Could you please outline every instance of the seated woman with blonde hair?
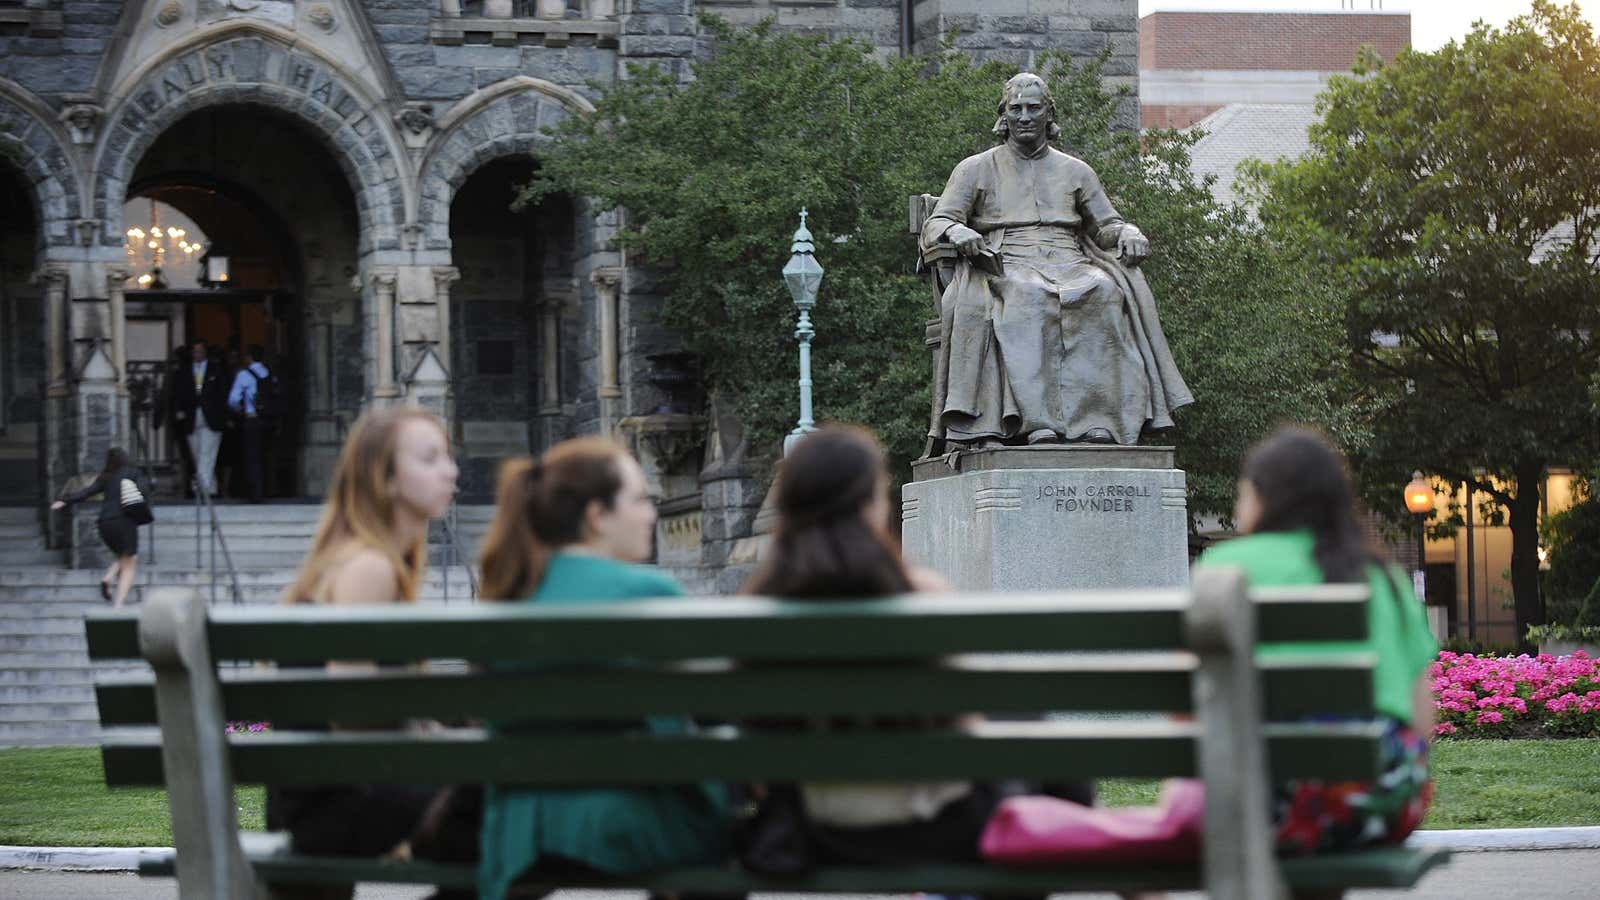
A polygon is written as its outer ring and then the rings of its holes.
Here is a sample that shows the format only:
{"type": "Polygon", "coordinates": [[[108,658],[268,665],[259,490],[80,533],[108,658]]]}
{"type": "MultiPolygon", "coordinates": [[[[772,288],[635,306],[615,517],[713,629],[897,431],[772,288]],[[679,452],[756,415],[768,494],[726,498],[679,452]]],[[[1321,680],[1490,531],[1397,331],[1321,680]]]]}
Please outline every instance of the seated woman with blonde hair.
{"type": "MultiPolygon", "coordinates": [[[[443,425],[432,413],[417,407],[396,407],[371,411],[358,418],[341,451],[312,545],[282,601],[295,604],[382,604],[414,602],[423,579],[429,521],[444,515],[454,498],[458,473],[443,425]]],[[[271,788],[267,797],[267,823],[270,830],[289,830],[295,851],[323,855],[380,856],[410,838],[436,792],[432,788],[401,785],[371,785],[355,787],[271,788]]],[[[372,663],[329,663],[329,669],[370,668],[372,663]]],[[[301,896],[332,896],[312,891],[301,896]]]]}

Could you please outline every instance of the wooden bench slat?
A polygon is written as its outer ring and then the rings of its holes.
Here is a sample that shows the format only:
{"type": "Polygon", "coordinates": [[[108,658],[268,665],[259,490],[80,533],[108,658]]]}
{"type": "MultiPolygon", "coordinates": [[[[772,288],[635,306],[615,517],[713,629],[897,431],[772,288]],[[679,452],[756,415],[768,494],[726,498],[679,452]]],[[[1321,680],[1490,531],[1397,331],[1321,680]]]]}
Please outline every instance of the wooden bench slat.
{"type": "MultiPolygon", "coordinates": [[[[911,867],[822,867],[800,879],[767,879],[732,867],[699,867],[621,878],[578,880],[563,878],[558,885],[527,878],[520,885],[529,890],[585,887],[648,890],[654,893],[687,892],[714,893],[911,893],[918,892],[1043,894],[1064,891],[1189,890],[1201,885],[1197,866],[1143,864],[1125,867],[1015,867],[923,864],[911,867]]],[[[469,889],[475,885],[474,867],[420,861],[398,864],[369,859],[311,857],[287,852],[281,834],[241,833],[247,857],[264,880],[273,883],[349,883],[355,881],[438,885],[469,889]]],[[[1387,847],[1318,857],[1283,859],[1278,865],[1292,888],[1403,888],[1415,885],[1422,877],[1448,860],[1447,850],[1387,847]]],[[[175,869],[171,853],[141,858],[141,875],[170,878],[175,869]]]]}
{"type": "MultiPolygon", "coordinates": [[[[212,659],[272,660],[291,664],[355,658],[419,659],[430,658],[549,660],[592,658],[678,659],[731,656],[747,659],[907,659],[975,652],[1037,652],[1091,650],[1170,650],[1184,647],[1183,617],[1188,595],[1183,591],[1059,593],[901,597],[859,602],[803,604],[760,598],[646,601],[597,605],[467,605],[365,606],[330,608],[220,607],[209,610],[212,659]]],[[[1355,640],[1365,635],[1364,587],[1332,586],[1300,591],[1293,603],[1283,593],[1263,592],[1258,599],[1260,641],[1355,640]]],[[[92,659],[138,657],[135,612],[90,612],[86,627],[92,659]]]]}
{"type": "MultiPolygon", "coordinates": [[[[939,665],[872,666],[842,665],[729,669],[725,666],[686,671],[596,669],[515,673],[437,673],[400,670],[369,674],[243,670],[223,682],[224,711],[229,720],[269,721],[280,727],[341,723],[364,726],[412,718],[514,720],[532,719],[611,720],[662,714],[720,718],[850,715],[952,715],[974,712],[1015,714],[1064,711],[1191,712],[1191,679],[1198,662],[1188,652],[1030,657],[960,657],[939,665]]],[[[1290,720],[1315,712],[1360,716],[1372,712],[1371,654],[1349,654],[1262,661],[1267,719],[1290,720]]],[[[96,693],[102,726],[156,724],[153,676],[136,676],[98,683],[96,693]]]]}
{"type": "MultiPolygon", "coordinates": [[[[706,780],[913,780],[1011,778],[1058,780],[1065,778],[1189,776],[1195,774],[1197,730],[1193,723],[1160,719],[985,723],[973,731],[658,736],[572,733],[489,735],[475,728],[421,734],[394,732],[282,732],[234,736],[229,749],[238,784],[494,783],[559,786],[685,783],[706,780]]],[[[1365,723],[1268,725],[1266,741],[1271,769],[1276,776],[1371,780],[1378,774],[1381,725],[1365,723]]],[[[162,785],[160,741],[146,736],[112,736],[101,744],[108,785],[162,785]]]]}

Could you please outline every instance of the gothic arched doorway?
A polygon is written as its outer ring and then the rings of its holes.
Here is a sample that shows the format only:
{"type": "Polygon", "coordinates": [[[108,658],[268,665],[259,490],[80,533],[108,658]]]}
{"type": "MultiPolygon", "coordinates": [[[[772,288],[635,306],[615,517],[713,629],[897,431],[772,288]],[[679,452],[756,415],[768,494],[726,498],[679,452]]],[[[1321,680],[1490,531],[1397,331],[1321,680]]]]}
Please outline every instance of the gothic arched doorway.
{"type": "Polygon", "coordinates": [[[224,359],[257,344],[282,385],[284,413],[268,446],[268,495],[287,497],[322,494],[344,433],[361,408],[366,389],[363,365],[365,334],[355,282],[361,234],[355,199],[342,170],[322,140],[291,117],[266,107],[238,105],[206,108],[178,120],[153,141],[134,169],[123,214],[128,232],[158,228],[163,211],[190,224],[184,236],[201,242],[204,252],[228,258],[227,278],[200,279],[174,265],[158,282],[150,278],[150,260],[130,252],[127,300],[130,388],[143,373],[160,369],[155,349],[169,365],[174,348],[202,339],[224,359]]]}
{"type": "Polygon", "coordinates": [[[43,292],[33,275],[41,236],[31,188],[16,169],[0,161],[0,209],[9,213],[0,218],[0,505],[33,505],[40,502],[46,481],[39,468],[43,391],[48,377],[44,325],[43,292]]]}

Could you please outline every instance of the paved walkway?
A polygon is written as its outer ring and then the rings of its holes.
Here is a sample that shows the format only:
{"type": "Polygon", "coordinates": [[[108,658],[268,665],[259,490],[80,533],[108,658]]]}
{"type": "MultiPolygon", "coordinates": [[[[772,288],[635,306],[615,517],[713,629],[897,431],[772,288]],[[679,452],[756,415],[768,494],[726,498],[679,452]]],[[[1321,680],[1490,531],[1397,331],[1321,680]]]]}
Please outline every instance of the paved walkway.
{"type": "MultiPolygon", "coordinates": [[[[1597,896],[1596,885],[1600,885],[1600,850],[1562,850],[1457,854],[1447,867],[1432,873],[1415,892],[1363,891],[1347,895],[1360,900],[1541,900],[1591,899],[1597,896]]],[[[178,894],[171,880],[141,879],[133,875],[104,875],[0,871],[0,900],[174,900],[178,894]]],[[[429,891],[413,888],[366,888],[357,894],[357,900],[421,900],[429,891]]],[[[643,900],[643,895],[619,892],[559,892],[554,900],[643,900]]],[[[761,900],[780,900],[779,895],[763,895],[761,900]]],[[[1113,900],[1108,896],[1094,895],[1093,900],[1113,900]]]]}

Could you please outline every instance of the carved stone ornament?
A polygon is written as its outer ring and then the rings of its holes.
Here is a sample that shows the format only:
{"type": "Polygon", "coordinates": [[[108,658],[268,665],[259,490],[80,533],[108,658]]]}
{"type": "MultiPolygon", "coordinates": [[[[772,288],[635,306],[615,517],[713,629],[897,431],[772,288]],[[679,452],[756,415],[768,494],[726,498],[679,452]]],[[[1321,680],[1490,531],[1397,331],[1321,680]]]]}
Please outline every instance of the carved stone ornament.
{"type": "Polygon", "coordinates": [[[628,417],[619,422],[619,427],[634,438],[635,445],[651,468],[660,476],[684,473],[692,462],[698,470],[698,462],[705,445],[705,417],[685,414],[657,414],[628,417]]]}
{"type": "Polygon", "coordinates": [[[101,220],[96,218],[81,218],[74,221],[79,234],[80,243],[86,247],[93,246],[100,230],[101,220]]]}
{"type": "Polygon", "coordinates": [[[60,115],[61,121],[68,127],[73,143],[80,145],[91,145],[95,141],[97,125],[103,113],[102,107],[92,102],[85,102],[82,98],[70,96],[60,115]]]}
{"type": "Polygon", "coordinates": [[[325,4],[317,4],[310,7],[307,12],[307,19],[315,26],[326,33],[332,33],[338,28],[338,23],[331,8],[325,4]]]}
{"type": "Polygon", "coordinates": [[[423,149],[434,132],[435,124],[432,105],[425,103],[409,103],[395,115],[395,121],[400,127],[402,138],[409,150],[419,151],[423,149]]]}
{"type": "Polygon", "coordinates": [[[168,0],[159,7],[155,18],[157,25],[163,28],[170,27],[176,24],[181,20],[183,13],[183,7],[179,0],[168,0]]]}

